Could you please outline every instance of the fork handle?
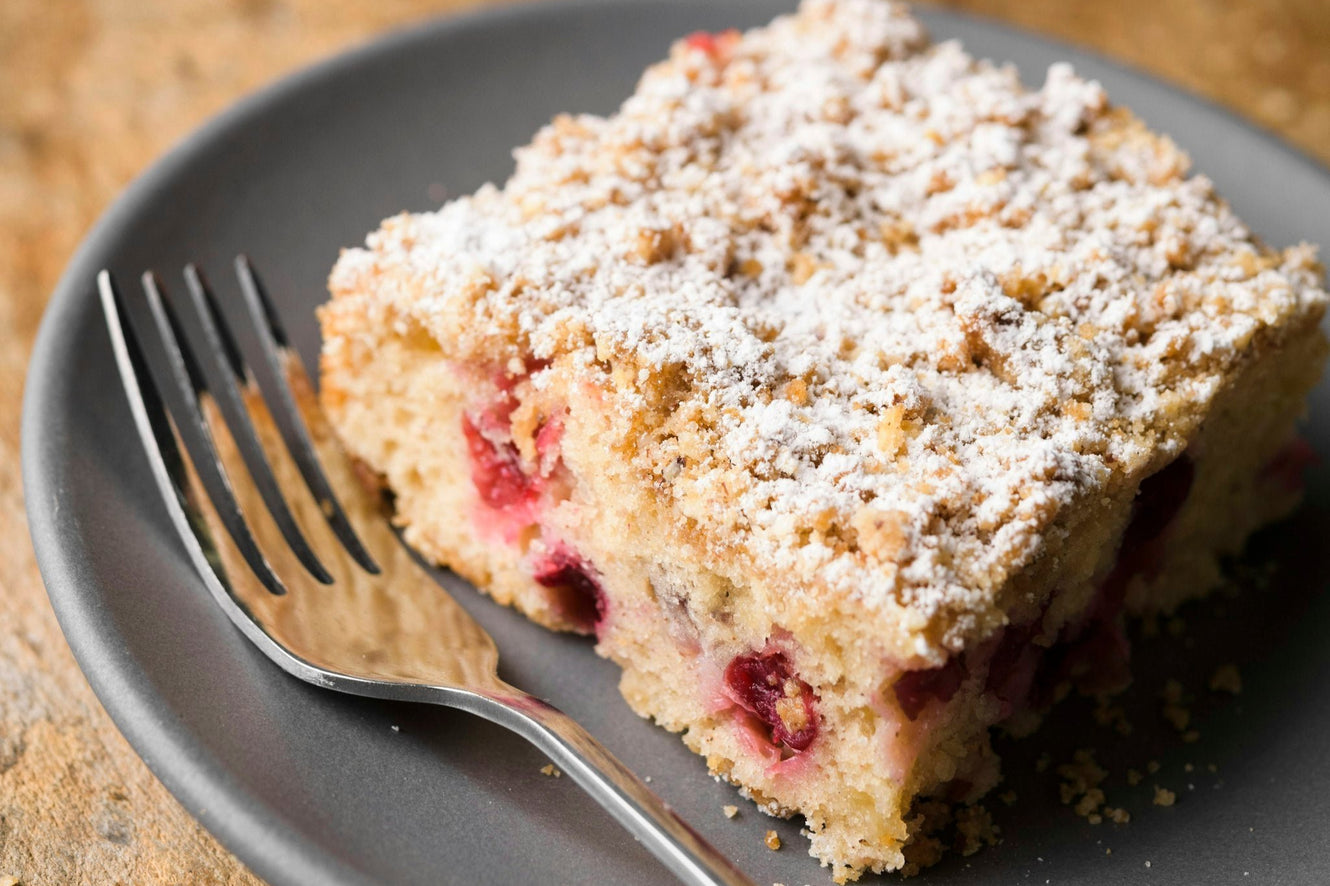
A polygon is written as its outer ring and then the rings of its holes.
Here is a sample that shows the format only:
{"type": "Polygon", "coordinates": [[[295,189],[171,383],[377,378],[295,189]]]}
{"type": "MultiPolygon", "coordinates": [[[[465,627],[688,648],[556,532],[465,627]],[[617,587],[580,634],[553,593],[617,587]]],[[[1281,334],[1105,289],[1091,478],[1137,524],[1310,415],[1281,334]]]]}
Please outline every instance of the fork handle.
{"type": "Polygon", "coordinates": [[[469,706],[473,712],[510,729],[531,741],[586,791],[683,882],[692,886],[754,886],[753,882],[687,824],[643,782],[573,719],[537,697],[506,686],[475,693],[472,697],[479,703],[469,706]]]}

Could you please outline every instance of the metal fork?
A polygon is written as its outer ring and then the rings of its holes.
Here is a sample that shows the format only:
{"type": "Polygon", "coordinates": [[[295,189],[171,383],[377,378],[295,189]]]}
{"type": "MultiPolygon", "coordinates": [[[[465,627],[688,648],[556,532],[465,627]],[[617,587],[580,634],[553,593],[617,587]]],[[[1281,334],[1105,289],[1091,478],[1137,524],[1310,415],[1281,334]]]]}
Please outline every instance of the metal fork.
{"type": "Polygon", "coordinates": [[[106,270],[98,276],[99,294],[119,370],[136,425],[173,523],[213,598],[245,636],[285,671],[315,685],[357,695],[457,707],[507,727],[531,741],[589,793],[685,883],[738,885],[752,882],[667,807],[651,790],[570,717],[497,677],[498,652],[492,639],[413,559],[382,514],[382,501],[337,442],[262,285],[245,256],[234,262],[242,297],[225,311],[193,264],[184,269],[188,298],[182,307],[166,300],[155,274],[143,274],[141,300],[123,297],[106,270]]]}

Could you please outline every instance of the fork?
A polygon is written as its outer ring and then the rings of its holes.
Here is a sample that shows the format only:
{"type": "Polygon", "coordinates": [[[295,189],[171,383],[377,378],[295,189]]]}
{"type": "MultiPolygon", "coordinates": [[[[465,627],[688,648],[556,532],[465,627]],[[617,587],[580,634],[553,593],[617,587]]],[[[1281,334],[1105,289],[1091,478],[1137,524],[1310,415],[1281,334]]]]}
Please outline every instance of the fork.
{"type": "Polygon", "coordinates": [[[194,264],[183,269],[188,297],[183,305],[165,295],[152,271],[142,276],[143,299],[125,298],[105,269],[98,276],[99,295],[121,380],[159,491],[194,565],[214,599],[240,631],[283,670],[312,684],[355,695],[457,707],[506,727],[528,739],[583,788],[686,884],[752,885],[750,881],[575,721],[547,703],[504,682],[497,676],[498,652],[492,639],[413,558],[384,517],[382,499],[337,441],[266,291],[244,255],[234,261],[242,298],[223,307],[194,264]]]}

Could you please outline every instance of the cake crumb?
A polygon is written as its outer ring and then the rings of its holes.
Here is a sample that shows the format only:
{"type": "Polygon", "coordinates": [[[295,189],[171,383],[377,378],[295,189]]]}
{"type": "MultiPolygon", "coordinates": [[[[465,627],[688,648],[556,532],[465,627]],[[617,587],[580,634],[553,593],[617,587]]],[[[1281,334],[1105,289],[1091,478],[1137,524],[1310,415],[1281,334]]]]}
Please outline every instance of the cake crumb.
{"type": "Polygon", "coordinates": [[[548,763],[541,768],[540,771],[543,775],[550,777],[558,778],[562,776],[562,772],[552,764],[548,763]]]}
{"type": "Polygon", "coordinates": [[[1128,785],[1133,787],[1139,785],[1143,778],[1143,774],[1134,768],[1132,769],[1128,769],[1126,775],[1126,781],[1128,785]]]}
{"type": "Polygon", "coordinates": [[[1120,705],[1112,704],[1107,696],[1101,696],[1098,700],[1097,706],[1094,712],[1094,717],[1098,725],[1111,728],[1120,735],[1127,736],[1132,733],[1132,726],[1128,720],[1124,708],[1120,705]]]}
{"type": "Polygon", "coordinates": [[[1154,788],[1154,793],[1153,804],[1162,807],[1168,807],[1173,806],[1176,801],[1176,794],[1172,791],[1157,785],[1154,788]]]}
{"type": "Polygon", "coordinates": [[[765,835],[764,840],[766,847],[772,851],[778,851],[781,847],[781,841],[779,836],[775,830],[768,830],[765,835]]]}
{"type": "Polygon", "coordinates": [[[1094,751],[1082,748],[1076,752],[1071,763],[1060,765],[1057,771],[1063,780],[1059,786],[1061,800],[1065,804],[1072,805],[1076,814],[1087,819],[1090,824],[1098,825],[1107,817],[1117,822],[1116,814],[1120,811],[1106,805],[1106,794],[1100,786],[1109,774],[1094,760],[1094,751]]]}
{"type": "Polygon", "coordinates": [[[1086,817],[1095,814],[1105,801],[1105,795],[1102,789],[1098,788],[1092,788],[1085,793],[1075,805],[1076,814],[1086,817]]]}
{"type": "Polygon", "coordinates": [[[1199,740],[1200,736],[1199,731],[1193,729],[1187,731],[1182,736],[1183,743],[1194,743],[1199,740]]]}
{"type": "Polygon", "coordinates": [[[1125,809],[1118,807],[1104,807],[1103,813],[1107,819],[1116,824],[1126,824],[1130,822],[1131,818],[1130,813],[1125,809]]]}
{"type": "Polygon", "coordinates": [[[1208,686],[1211,691],[1220,692],[1225,692],[1235,695],[1242,693],[1242,682],[1240,673],[1236,665],[1231,663],[1218,667],[1210,679],[1208,686]]]}
{"type": "Polygon", "coordinates": [[[1158,772],[1160,768],[1160,763],[1156,760],[1152,760],[1147,762],[1147,772],[1150,774],[1154,774],[1158,772]]]}
{"type": "Polygon", "coordinates": [[[1103,801],[1103,793],[1099,786],[1107,776],[1107,772],[1095,762],[1093,750],[1081,749],[1074,753],[1072,763],[1060,764],[1056,770],[1063,780],[1059,787],[1061,801],[1065,804],[1069,805],[1078,800],[1076,807],[1079,814],[1085,815],[1095,810],[1103,801]]]}
{"type": "Polygon", "coordinates": [[[1195,766],[1191,763],[1185,763],[1184,766],[1184,772],[1189,773],[1195,772],[1194,771],[1195,766]]]}
{"type": "Polygon", "coordinates": [[[726,805],[721,809],[727,819],[733,819],[739,811],[737,805],[726,805]]]}
{"type": "Polygon", "coordinates": [[[982,804],[975,804],[955,811],[955,819],[958,841],[958,849],[963,856],[973,855],[986,845],[991,846],[1000,842],[1000,828],[994,823],[988,810],[982,804]]]}
{"type": "Polygon", "coordinates": [[[1163,714],[1165,718],[1177,731],[1182,732],[1186,730],[1190,720],[1190,712],[1188,709],[1174,705],[1166,705],[1163,710],[1163,714]]]}
{"type": "Polygon", "coordinates": [[[1177,679],[1169,679],[1160,694],[1163,704],[1161,712],[1163,717],[1180,733],[1186,733],[1190,724],[1191,713],[1186,704],[1188,700],[1182,685],[1177,679]]]}
{"type": "Polygon", "coordinates": [[[1016,790],[1009,790],[999,795],[999,800],[1007,806],[1012,806],[1017,802],[1018,796],[1016,790]]]}
{"type": "Polygon", "coordinates": [[[903,848],[905,863],[901,870],[902,875],[908,877],[914,876],[941,860],[951,842],[944,842],[941,835],[953,824],[954,811],[951,805],[938,799],[916,801],[906,822],[911,832],[911,839],[903,848]]]}

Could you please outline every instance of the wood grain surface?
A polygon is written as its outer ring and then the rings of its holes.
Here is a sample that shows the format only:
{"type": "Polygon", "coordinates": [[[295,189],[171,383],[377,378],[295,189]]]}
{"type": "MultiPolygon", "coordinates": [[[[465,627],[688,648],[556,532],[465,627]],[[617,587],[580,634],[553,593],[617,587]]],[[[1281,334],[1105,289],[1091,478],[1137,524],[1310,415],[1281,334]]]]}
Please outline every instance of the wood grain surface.
{"type": "MultiPolygon", "coordinates": [[[[19,421],[23,375],[44,303],[77,242],[122,187],[170,145],[226,104],[274,77],[391,28],[474,4],[455,0],[56,0],[0,0],[0,374],[0,674],[0,885],[258,883],[256,878],[206,834],[153,777],[112,725],[73,661],[46,599],[28,537],[19,471],[19,421]]],[[[1104,53],[1216,99],[1330,162],[1330,0],[954,0],[949,5],[1012,22],[1104,53]]]]}

